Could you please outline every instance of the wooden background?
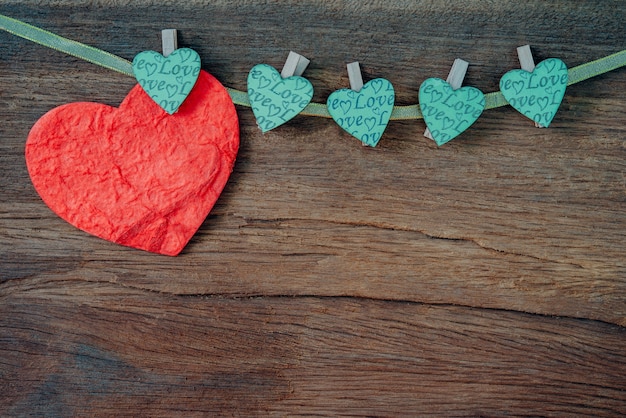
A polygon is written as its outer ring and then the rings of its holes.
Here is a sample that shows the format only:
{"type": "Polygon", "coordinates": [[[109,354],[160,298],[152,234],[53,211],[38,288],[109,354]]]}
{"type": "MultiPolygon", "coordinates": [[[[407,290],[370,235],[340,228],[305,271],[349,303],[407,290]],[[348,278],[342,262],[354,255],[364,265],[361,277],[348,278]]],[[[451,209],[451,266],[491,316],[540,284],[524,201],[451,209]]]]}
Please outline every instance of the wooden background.
{"type": "MultiPolygon", "coordinates": [[[[30,128],[47,110],[70,101],[93,101],[117,106],[134,84],[134,79],[0,32],[0,416],[60,416],[357,415],[515,415],[626,415],[626,71],[621,69],[570,87],[550,129],[538,129],[510,107],[488,110],[465,134],[440,148],[423,136],[424,121],[391,122],[377,148],[364,147],[328,119],[301,116],[263,136],[249,108],[239,107],[242,145],[235,169],[214,210],[180,256],[172,258],[121,247],[87,235],[56,217],[39,198],[29,180],[22,151],[30,128]]],[[[428,77],[445,77],[455,57],[471,62],[465,84],[496,92],[500,75],[518,66],[515,47],[530,43],[537,61],[556,56],[572,67],[626,48],[624,1],[335,1],[93,1],[0,1],[0,12],[129,59],[144,49],[160,49],[160,29],[173,26],[179,30],[179,45],[198,50],[205,68],[226,85],[245,91],[247,71],[258,62],[282,67],[290,48],[312,59],[305,76],[315,85],[314,101],[323,102],[332,91],[348,86],[345,62],[360,60],[364,78],[387,77],[395,86],[398,104],[416,104],[419,85],[428,77]]]]}

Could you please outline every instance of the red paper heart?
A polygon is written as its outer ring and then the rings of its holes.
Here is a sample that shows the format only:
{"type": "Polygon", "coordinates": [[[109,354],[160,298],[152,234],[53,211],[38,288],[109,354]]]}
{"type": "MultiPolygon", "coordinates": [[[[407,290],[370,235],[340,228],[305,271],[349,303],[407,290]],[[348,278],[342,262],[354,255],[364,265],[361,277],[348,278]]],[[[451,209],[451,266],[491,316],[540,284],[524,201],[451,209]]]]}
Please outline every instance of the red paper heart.
{"type": "Polygon", "coordinates": [[[166,255],[177,255],[201,225],[220,195],[232,170],[239,145],[239,130],[237,114],[228,92],[213,76],[202,70],[195,86],[176,114],[170,115],[153,102],[139,85],[133,88],[118,108],[96,103],[71,103],[53,109],[36,122],[28,136],[25,153],[28,169],[34,186],[46,204],[63,219],[86,232],[116,243],[166,255]]]}

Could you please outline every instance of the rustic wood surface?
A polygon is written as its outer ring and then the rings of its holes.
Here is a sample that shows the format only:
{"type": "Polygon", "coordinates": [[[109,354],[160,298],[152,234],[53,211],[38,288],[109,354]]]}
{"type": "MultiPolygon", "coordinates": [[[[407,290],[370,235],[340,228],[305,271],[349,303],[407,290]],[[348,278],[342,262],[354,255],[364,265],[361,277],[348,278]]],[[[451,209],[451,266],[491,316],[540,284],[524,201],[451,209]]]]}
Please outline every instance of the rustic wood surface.
{"type": "MultiPolygon", "coordinates": [[[[614,416],[626,414],[626,86],[626,70],[618,70],[569,87],[552,127],[540,130],[509,107],[489,110],[464,135],[440,148],[423,136],[424,121],[391,122],[377,148],[365,148],[328,119],[301,116],[263,136],[249,108],[239,107],[242,147],[231,179],[213,211],[180,257],[172,258],[121,247],[87,235],[59,219],[41,201],[30,182],[22,151],[32,123],[53,107],[78,100],[118,105],[134,84],[134,79],[1,32],[0,72],[0,416],[63,416],[352,415],[453,415],[614,416]]],[[[386,76],[395,86],[398,104],[416,104],[419,85],[427,77],[444,77],[457,56],[471,62],[465,84],[496,92],[500,76],[518,65],[515,47],[530,43],[537,61],[556,56],[572,67],[625,49],[623,1],[337,1],[276,2],[234,1],[191,2],[63,1],[0,1],[0,12],[127,58],[145,49],[160,49],[160,29],[173,26],[179,30],[179,45],[197,49],[207,70],[228,86],[244,90],[248,69],[262,61],[280,68],[291,48],[312,60],[305,75],[316,87],[314,101],[323,102],[332,91],[349,86],[344,63],[359,60],[365,80],[386,76]]]]}

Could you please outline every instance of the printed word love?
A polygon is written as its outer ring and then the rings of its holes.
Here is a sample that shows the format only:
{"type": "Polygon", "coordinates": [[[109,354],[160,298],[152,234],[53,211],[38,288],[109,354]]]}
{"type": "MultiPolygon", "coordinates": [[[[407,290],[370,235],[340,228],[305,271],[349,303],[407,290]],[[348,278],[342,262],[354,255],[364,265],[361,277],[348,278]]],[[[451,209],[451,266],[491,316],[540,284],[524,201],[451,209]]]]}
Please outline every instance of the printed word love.
{"type": "Polygon", "coordinates": [[[247,81],[248,95],[253,113],[262,132],[266,132],[279,126],[292,119],[304,109],[312,99],[313,93],[313,86],[307,79],[297,76],[282,78],[278,71],[270,65],[264,64],[258,64],[253,67],[249,73],[247,81]]]}
{"type": "Polygon", "coordinates": [[[500,80],[500,90],[511,106],[521,113],[544,127],[548,127],[555,115],[563,99],[568,81],[568,69],[564,62],[555,58],[550,58],[539,63],[532,72],[518,69],[507,72],[500,80]]]}
{"type": "Polygon", "coordinates": [[[167,58],[155,51],[144,51],[136,55],[132,63],[133,72],[138,82],[147,94],[164,110],[170,114],[174,114],[190,93],[198,78],[201,67],[199,54],[190,48],[180,48],[171,53],[167,58]]]}
{"type": "Polygon", "coordinates": [[[334,92],[327,99],[328,112],[338,125],[347,132],[367,145],[374,147],[379,141],[390,119],[395,100],[395,94],[393,86],[387,79],[377,78],[366,83],[359,92],[349,89],[341,89],[334,92]]]}
{"type": "Polygon", "coordinates": [[[479,89],[472,87],[462,87],[454,91],[448,82],[438,78],[429,78],[422,83],[419,92],[419,101],[422,114],[433,139],[440,146],[451,140],[463,132],[477,120],[485,108],[485,96],[479,89]]]}

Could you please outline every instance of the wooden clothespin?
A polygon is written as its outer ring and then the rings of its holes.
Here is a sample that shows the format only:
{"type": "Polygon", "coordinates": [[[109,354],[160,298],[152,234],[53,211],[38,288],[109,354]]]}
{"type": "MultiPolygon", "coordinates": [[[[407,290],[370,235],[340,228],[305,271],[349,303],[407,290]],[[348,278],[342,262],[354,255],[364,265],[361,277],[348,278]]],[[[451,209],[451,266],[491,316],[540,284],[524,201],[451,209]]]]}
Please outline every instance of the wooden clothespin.
{"type": "MultiPolygon", "coordinates": [[[[447,83],[451,86],[453,90],[457,90],[461,87],[468,68],[469,67],[469,63],[459,58],[456,58],[453,64],[446,80],[447,83]]],[[[423,135],[429,139],[433,139],[429,129],[427,127],[423,135]]]]}
{"type": "MultiPolygon", "coordinates": [[[[535,65],[532,53],[529,45],[525,45],[517,48],[518,59],[519,59],[521,69],[529,72],[533,72],[535,68],[535,65]]],[[[535,127],[541,128],[543,127],[539,123],[535,122],[535,127]]]]}
{"type": "Polygon", "coordinates": [[[359,62],[353,62],[348,64],[347,65],[347,70],[351,89],[358,92],[363,88],[363,81],[361,72],[359,62]]]}
{"type": "Polygon", "coordinates": [[[287,78],[293,76],[301,76],[304,72],[310,62],[307,58],[291,50],[281,72],[281,78],[287,78]]]}
{"type": "MultiPolygon", "coordinates": [[[[350,85],[351,90],[358,92],[363,88],[363,81],[359,62],[353,62],[347,64],[347,69],[350,85]]],[[[362,143],[361,146],[369,146],[365,143],[362,143]]]]}
{"type": "Polygon", "coordinates": [[[178,48],[177,41],[177,29],[163,29],[162,32],[162,45],[163,57],[167,57],[178,48]]]}

